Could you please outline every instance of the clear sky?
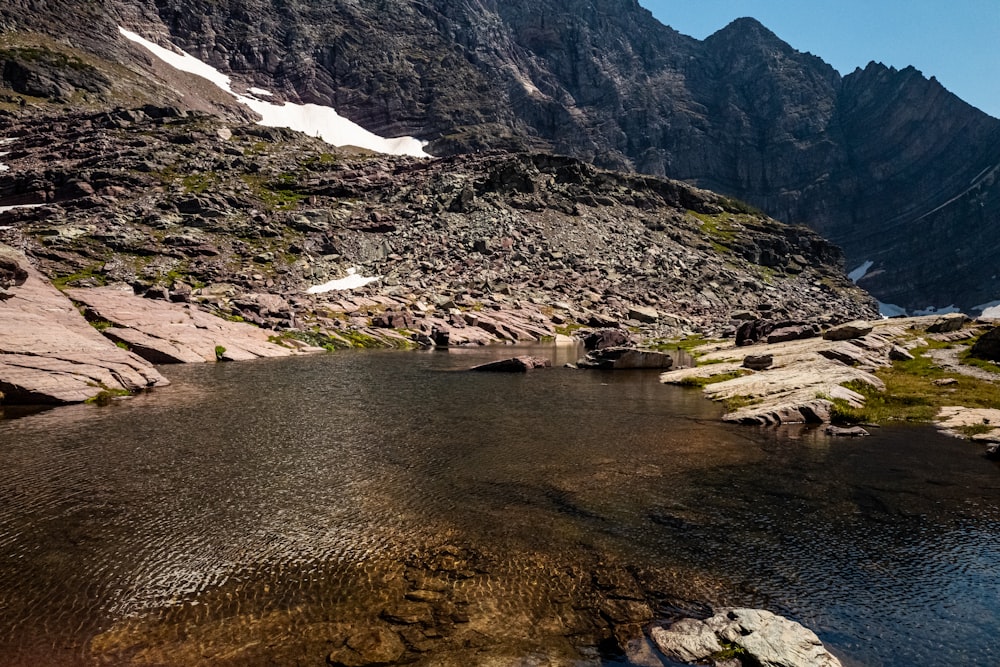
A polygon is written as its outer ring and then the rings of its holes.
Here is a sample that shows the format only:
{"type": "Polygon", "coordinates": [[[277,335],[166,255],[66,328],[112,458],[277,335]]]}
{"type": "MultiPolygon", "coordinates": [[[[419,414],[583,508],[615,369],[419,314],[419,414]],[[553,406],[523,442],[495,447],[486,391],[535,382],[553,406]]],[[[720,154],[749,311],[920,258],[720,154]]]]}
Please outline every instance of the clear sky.
{"type": "Polygon", "coordinates": [[[640,4],[651,11],[660,21],[689,36],[703,39],[736,18],[750,16],[757,19],[794,48],[817,55],[844,75],[874,60],[901,69],[911,64],[928,77],[935,76],[946,88],[974,106],[996,117],[1000,117],[1000,0],[781,0],[639,0],[640,4]]]}

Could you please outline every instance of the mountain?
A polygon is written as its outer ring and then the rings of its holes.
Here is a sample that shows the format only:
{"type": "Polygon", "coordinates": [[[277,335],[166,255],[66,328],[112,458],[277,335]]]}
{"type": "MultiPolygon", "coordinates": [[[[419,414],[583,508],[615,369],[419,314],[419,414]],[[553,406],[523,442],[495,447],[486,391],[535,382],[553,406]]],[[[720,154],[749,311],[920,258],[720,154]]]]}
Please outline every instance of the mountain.
{"type": "MultiPolygon", "coordinates": [[[[13,0],[0,10],[0,27],[4,28],[3,83],[16,95],[113,101],[138,94],[162,104],[180,89],[160,67],[154,84],[147,76],[153,62],[117,36],[120,24],[162,44],[171,43],[233,76],[240,84],[268,89],[291,101],[330,105],[352,120],[382,135],[414,135],[428,141],[431,154],[448,155],[487,149],[541,150],[578,157],[601,166],[675,178],[746,201],[785,222],[807,224],[843,247],[850,267],[873,262],[859,282],[884,301],[910,308],[956,305],[966,309],[1000,298],[1000,278],[992,268],[1000,243],[997,227],[1000,214],[1000,121],[972,108],[914,69],[897,70],[873,63],[844,77],[814,55],[797,52],[754,19],[740,19],[700,42],[659,23],[634,0],[338,0],[320,3],[297,0],[119,0],[81,5],[54,0],[13,0]],[[90,65],[101,74],[80,78],[79,69],[57,67],[59,59],[9,47],[20,43],[90,65]]],[[[174,103],[224,114],[247,114],[212,92],[201,95],[186,90],[174,103]]]]}

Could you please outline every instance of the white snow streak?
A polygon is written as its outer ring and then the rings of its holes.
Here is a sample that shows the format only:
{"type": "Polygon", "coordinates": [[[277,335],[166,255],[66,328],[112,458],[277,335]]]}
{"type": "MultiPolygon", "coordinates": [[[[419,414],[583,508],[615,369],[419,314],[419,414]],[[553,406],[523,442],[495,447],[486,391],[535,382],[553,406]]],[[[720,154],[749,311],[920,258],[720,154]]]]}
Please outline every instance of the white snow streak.
{"type": "MultiPolygon", "coordinates": [[[[412,137],[384,138],[369,131],[336,113],[333,108],[310,104],[302,105],[287,103],[280,105],[236,93],[232,90],[230,77],[185,52],[179,54],[157,45],[119,26],[121,35],[145,48],[158,58],[176,69],[197,75],[208,80],[260,115],[262,119],[259,124],[270,127],[284,127],[318,137],[328,143],[338,146],[355,146],[382,153],[423,157],[430,157],[423,149],[424,143],[412,137]]],[[[270,92],[257,88],[250,88],[249,93],[260,96],[271,96],[270,92]]]]}
{"type": "Polygon", "coordinates": [[[357,268],[349,268],[347,277],[340,279],[334,280],[321,285],[310,287],[307,291],[308,294],[320,294],[332,291],[341,291],[355,289],[366,285],[381,279],[381,276],[373,277],[364,277],[357,273],[357,268]]]}
{"type": "Polygon", "coordinates": [[[856,283],[865,276],[874,264],[874,262],[869,260],[865,262],[848,274],[848,278],[853,282],[856,283]]]}
{"type": "Polygon", "coordinates": [[[263,96],[266,97],[270,97],[274,94],[266,90],[254,87],[249,87],[248,92],[252,94],[259,97],[263,96]]]}
{"type": "Polygon", "coordinates": [[[989,318],[1000,319],[1000,304],[982,310],[981,317],[985,318],[989,318]]]}

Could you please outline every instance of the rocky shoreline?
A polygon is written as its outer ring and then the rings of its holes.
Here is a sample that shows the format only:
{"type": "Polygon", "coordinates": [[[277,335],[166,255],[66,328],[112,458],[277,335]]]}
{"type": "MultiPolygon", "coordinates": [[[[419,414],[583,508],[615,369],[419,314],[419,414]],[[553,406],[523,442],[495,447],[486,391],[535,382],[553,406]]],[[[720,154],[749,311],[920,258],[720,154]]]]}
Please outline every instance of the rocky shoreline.
{"type": "MultiPolygon", "coordinates": [[[[753,425],[843,422],[850,419],[849,410],[863,410],[873,395],[892,397],[893,389],[878,375],[898,362],[904,363],[926,360],[926,365],[908,371],[924,384],[925,395],[913,394],[906,400],[927,408],[923,413],[949,434],[985,443],[992,457],[1000,440],[1000,411],[991,406],[991,397],[981,390],[985,387],[993,391],[1000,382],[1000,371],[959,363],[959,352],[954,346],[994,336],[998,323],[990,319],[971,320],[962,314],[850,322],[818,333],[806,326],[794,340],[771,334],[759,341],[751,340],[710,343],[695,348],[698,366],[673,370],[660,375],[663,383],[702,387],[707,398],[725,403],[728,409],[722,420],[753,425]],[[952,405],[949,398],[963,383],[979,393],[976,405],[952,405]]],[[[863,435],[863,430],[833,430],[832,435],[863,435]]],[[[910,420],[905,414],[887,414],[886,419],[910,420]]]]}
{"type": "MultiPolygon", "coordinates": [[[[0,123],[9,169],[0,188],[0,242],[24,254],[29,264],[73,300],[110,341],[154,362],[247,358],[321,349],[545,342],[587,327],[619,327],[644,340],[733,335],[733,316],[742,311],[767,309],[774,317],[834,323],[875,314],[875,303],[844,276],[841,252],[805,228],[784,226],[737,202],[672,181],[607,172],[570,158],[527,154],[487,153],[436,160],[380,156],[332,147],[295,132],[225,123],[217,118],[170,108],[147,107],[106,113],[6,116],[0,123]],[[179,321],[186,321],[199,343],[187,342],[179,321]],[[325,285],[354,284],[351,290],[323,291],[325,285]]],[[[18,390],[0,374],[9,402],[35,390],[18,390]]],[[[114,383],[105,378],[96,383],[128,391],[137,383],[114,383]]]]}

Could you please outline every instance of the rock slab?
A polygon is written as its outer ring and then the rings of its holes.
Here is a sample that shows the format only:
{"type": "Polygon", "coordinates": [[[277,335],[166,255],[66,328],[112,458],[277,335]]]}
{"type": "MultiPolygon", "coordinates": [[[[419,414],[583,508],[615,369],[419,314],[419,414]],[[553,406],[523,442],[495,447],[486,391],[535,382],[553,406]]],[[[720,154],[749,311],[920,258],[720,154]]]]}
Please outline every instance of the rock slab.
{"type": "Polygon", "coordinates": [[[23,254],[7,246],[0,245],[0,256],[5,273],[9,278],[4,298],[0,303],[0,402],[14,403],[61,404],[87,401],[106,390],[135,391],[170,384],[167,380],[142,358],[115,345],[89,324],[71,302],[28,263],[23,254]]]}
{"type": "Polygon", "coordinates": [[[218,360],[246,360],[265,357],[281,357],[296,354],[294,350],[269,342],[273,332],[239,322],[231,322],[210,314],[194,305],[142,298],[127,290],[104,287],[71,289],[66,292],[72,300],[83,305],[94,317],[112,323],[111,327],[104,330],[104,334],[116,342],[123,343],[140,356],[153,363],[198,363],[218,360]],[[216,354],[217,346],[226,349],[220,356],[216,354]]]}

